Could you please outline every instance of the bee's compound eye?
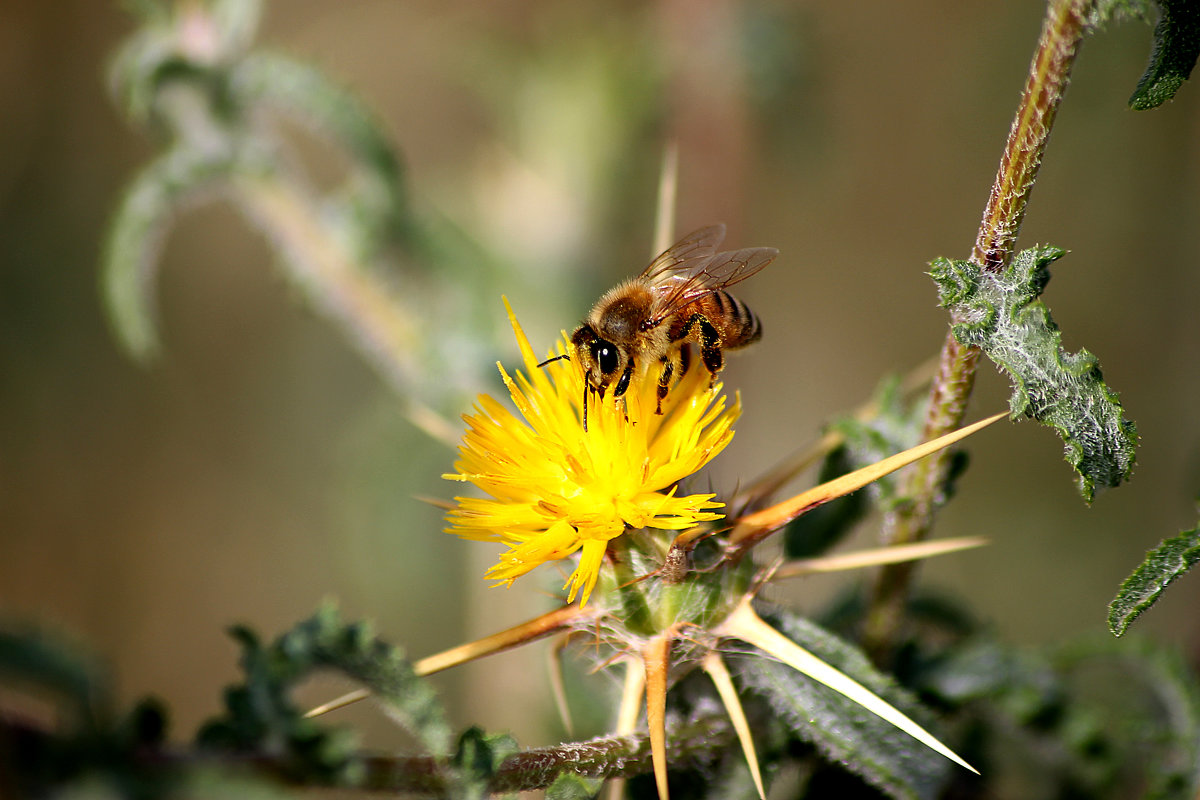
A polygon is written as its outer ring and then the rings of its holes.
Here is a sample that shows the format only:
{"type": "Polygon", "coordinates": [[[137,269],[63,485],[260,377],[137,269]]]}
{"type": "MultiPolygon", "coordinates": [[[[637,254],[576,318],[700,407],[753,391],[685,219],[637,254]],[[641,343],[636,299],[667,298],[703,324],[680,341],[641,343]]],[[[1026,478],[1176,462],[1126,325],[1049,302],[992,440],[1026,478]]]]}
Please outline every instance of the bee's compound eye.
{"type": "Polygon", "coordinates": [[[592,354],[598,366],[601,373],[607,375],[615,372],[618,368],[619,362],[616,347],[612,344],[604,340],[599,340],[592,344],[592,354]]]}

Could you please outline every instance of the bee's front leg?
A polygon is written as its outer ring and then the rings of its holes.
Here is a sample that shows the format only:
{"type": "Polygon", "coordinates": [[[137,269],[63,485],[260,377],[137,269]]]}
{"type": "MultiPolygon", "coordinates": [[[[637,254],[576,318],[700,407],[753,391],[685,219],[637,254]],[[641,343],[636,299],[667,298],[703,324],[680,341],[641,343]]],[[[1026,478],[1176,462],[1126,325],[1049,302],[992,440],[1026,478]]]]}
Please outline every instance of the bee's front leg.
{"type": "Polygon", "coordinates": [[[614,390],[614,397],[619,404],[625,417],[626,422],[628,422],[628,415],[625,400],[625,395],[629,387],[634,367],[634,363],[633,359],[629,359],[625,369],[620,378],[614,390]]]}

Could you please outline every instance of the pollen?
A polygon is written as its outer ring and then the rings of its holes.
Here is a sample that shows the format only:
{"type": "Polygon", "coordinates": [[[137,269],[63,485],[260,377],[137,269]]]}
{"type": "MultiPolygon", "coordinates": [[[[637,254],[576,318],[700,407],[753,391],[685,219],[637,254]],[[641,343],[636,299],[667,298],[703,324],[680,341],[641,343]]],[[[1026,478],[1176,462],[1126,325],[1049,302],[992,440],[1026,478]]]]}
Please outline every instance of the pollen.
{"type": "MultiPolygon", "coordinates": [[[[681,530],[723,518],[713,494],[680,494],[680,483],[714,458],[730,442],[741,405],[736,400],[728,408],[719,383],[712,387],[706,371],[693,368],[673,388],[657,414],[656,380],[644,371],[631,384],[622,402],[610,397],[590,404],[588,429],[584,431],[582,406],[585,378],[577,358],[562,359],[541,367],[513,312],[505,301],[525,368],[512,376],[498,365],[516,413],[488,395],[479,395],[473,414],[463,415],[467,426],[454,472],[442,477],[475,485],[485,497],[459,497],[447,516],[448,532],[467,539],[502,543],[509,547],[485,576],[505,586],[544,563],[574,557],[575,566],[564,586],[568,602],[586,604],[604,565],[609,542],[629,531],[643,528],[681,530]]],[[[565,332],[555,354],[572,355],[565,332]]]]}

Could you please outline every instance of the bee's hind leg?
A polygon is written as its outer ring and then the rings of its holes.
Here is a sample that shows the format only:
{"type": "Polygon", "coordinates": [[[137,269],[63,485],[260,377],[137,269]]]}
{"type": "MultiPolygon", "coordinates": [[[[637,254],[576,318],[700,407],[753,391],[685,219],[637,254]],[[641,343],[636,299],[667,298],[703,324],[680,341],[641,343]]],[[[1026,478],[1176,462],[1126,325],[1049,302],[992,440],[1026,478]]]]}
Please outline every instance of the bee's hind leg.
{"type": "Polygon", "coordinates": [[[681,380],[688,372],[691,364],[692,354],[692,349],[689,344],[685,343],[680,347],[678,356],[679,364],[679,379],[681,380]]]}
{"type": "Polygon", "coordinates": [[[689,336],[694,328],[698,333],[700,352],[701,358],[710,375],[710,388],[716,381],[716,377],[723,367],[722,343],[719,332],[703,314],[695,313],[688,321],[683,334],[689,336]]]}

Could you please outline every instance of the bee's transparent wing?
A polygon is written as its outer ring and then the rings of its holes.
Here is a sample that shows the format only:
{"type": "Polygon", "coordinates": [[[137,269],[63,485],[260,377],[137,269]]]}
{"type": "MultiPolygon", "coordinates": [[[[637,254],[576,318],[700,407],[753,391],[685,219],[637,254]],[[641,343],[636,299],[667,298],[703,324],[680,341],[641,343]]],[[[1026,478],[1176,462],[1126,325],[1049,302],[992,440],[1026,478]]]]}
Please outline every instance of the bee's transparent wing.
{"type": "Polygon", "coordinates": [[[682,274],[686,274],[699,263],[710,259],[725,236],[725,227],[722,223],[701,228],[686,236],[654,259],[639,276],[653,285],[661,281],[672,281],[682,274]]]}
{"type": "Polygon", "coordinates": [[[655,298],[655,320],[661,321],[705,294],[733,285],[755,274],[774,260],[778,253],[776,248],[754,247],[716,253],[705,258],[691,261],[680,269],[662,275],[654,284],[655,298]]]}

